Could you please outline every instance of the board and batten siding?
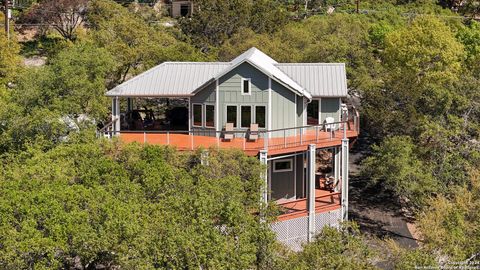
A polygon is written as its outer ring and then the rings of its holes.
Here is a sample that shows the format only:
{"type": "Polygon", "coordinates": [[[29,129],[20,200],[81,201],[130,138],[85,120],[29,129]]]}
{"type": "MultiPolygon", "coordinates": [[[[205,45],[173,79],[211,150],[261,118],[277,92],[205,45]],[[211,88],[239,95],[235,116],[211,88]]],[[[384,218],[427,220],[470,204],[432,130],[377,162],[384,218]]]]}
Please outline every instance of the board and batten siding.
{"type": "MultiPolygon", "coordinates": [[[[284,86],[277,82],[272,80],[272,126],[271,126],[273,130],[277,129],[292,128],[300,126],[303,126],[303,110],[302,106],[303,98],[284,86]]],[[[291,136],[296,135],[296,130],[292,129],[285,132],[286,136],[291,136]]],[[[282,131],[272,133],[272,137],[279,137],[283,136],[284,132],[282,131]]]]}
{"type": "Polygon", "coordinates": [[[321,119],[320,118],[320,123],[323,123],[327,117],[333,117],[336,123],[340,121],[340,98],[321,98],[320,111],[321,111],[320,115],[321,119]]]}
{"type": "MultiPolygon", "coordinates": [[[[216,130],[223,130],[226,123],[226,110],[227,106],[237,106],[237,124],[241,121],[241,116],[240,105],[247,105],[252,106],[252,114],[255,113],[254,106],[265,106],[267,114],[265,119],[268,123],[268,111],[271,110],[272,115],[271,129],[277,129],[292,128],[304,125],[304,114],[306,114],[306,106],[302,105],[305,102],[304,97],[298,95],[289,89],[274,80],[271,81],[271,108],[268,108],[269,100],[269,89],[268,76],[253,66],[248,63],[243,63],[228,73],[218,79],[218,104],[219,108],[214,109],[219,110],[218,119],[219,126],[216,130]],[[241,90],[242,79],[251,79],[251,94],[247,95],[242,94],[241,90]]],[[[216,82],[213,82],[207,86],[192,97],[191,98],[191,104],[195,103],[208,104],[216,104],[216,82]]],[[[278,137],[283,136],[284,131],[272,133],[271,137],[278,137]]],[[[296,135],[296,130],[288,130],[285,135],[291,136],[296,135]]],[[[242,129],[237,126],[237,130],[242,129]]]]}
{"type": "MultiPolygon", "coordinates": [[[[216,82],[212,82],[194,95],[190,99],[190,113],[189,117],[191,118],[191,129],[194,133],[196,135],[211,136],[215,136],[215,128],[195,127],[193,125],[193,104],[204,104],[215,105],[216,101],[216,82]]],[[[215,110],[217,109],[215,106],[215,110]]]]}
{"type": "MultiPolygon", "coordinates": [[[[268,109],[268,76],[263,73],[254,67],[247,63],[243,63],[219,79],[219,94],[218,92],[219,100],[220,112],[219,116],[220,130],[224,129],[226,122],[226,109],[228,105],[233,105],[238,107],[237,114],[237,123],[240,123],[240,105],[248,105],[252,106],[252,114],[254,114],[254,106],[257,105],[265,106],[267,113],[268,109]],[[242,79],[251,79],[251,94],[247,95],[242,95],[241,90],[242,79]]],[[[238,126],[236,129],[240,129],[238,126]]]]}

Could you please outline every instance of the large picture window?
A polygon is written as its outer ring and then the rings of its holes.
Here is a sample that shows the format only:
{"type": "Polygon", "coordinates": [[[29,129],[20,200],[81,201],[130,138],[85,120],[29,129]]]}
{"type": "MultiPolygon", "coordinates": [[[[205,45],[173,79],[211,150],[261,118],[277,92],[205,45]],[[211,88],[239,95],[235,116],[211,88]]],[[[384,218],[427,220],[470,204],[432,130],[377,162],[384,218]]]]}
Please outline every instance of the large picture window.
{"type": "Polygon", "coordinates": [[[237,127],[237,106],[227,106],[226,119],[227,117],[227,123],[233,123],[233,126],[236,127],[237,127]]]}
{"type": "Polygon", "coordinates": [[[249,128],[252,122],[252,107],[250,106],[241,106],[241,127],[244,128],[249,128]]]}
{"type": "Polygon", "coordinates": [[[200,104],[193,104],[193,126],[197,126],[201,127],[202,125],[202,105],[200,104]]]}
{"type": "Polygon", "coordinates": [[[319,100],[312,100],[307,106],[307,124],[310,125],[318,125],[319,123],[319,100]]]}
{"type": "Polygon", "coordinates": [[[255,122],[258,124],[259,128],[266,128],[266,107],[264,106],[256,106],[255,109],[255,122]]]}
{"type": "Polygon", "coordinates": [[[213,105],[205,105],[205,126],[208,127],[214,127],[215,125],[215,106],[213,105]]]}
{"type": "Polygon", "coordinates": [[[243,78],[245,79],[242,79],[242,85],[241,89],[242,91],[242,95],[250,95],[251,93],[251,80],[247,78],[243,78]]]}

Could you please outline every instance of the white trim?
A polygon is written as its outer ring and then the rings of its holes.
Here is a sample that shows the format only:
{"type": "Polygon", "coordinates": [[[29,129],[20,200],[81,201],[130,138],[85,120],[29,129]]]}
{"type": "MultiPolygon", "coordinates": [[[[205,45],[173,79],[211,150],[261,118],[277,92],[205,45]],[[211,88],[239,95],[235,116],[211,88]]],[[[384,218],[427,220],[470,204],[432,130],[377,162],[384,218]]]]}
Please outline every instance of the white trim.
{"type": "Polygon", "coordinates": [[[288,172],[294,171],[293,170],[293,158],[288,158],[290,159],[286,159],[274,160],[273,163],[273,173],[288,172]],[[286,162],[290,163],[290,168],[288,169],[284,169],[276,170],[276,164],[281,162],[286,162]]]}
{"type": "Polygon", "coordinates": [[[204,110],[203,112],[204,107],[202,103],[192,103],[192,111],[191,109],[192,117],[192,127],[203,127],[204,125],[204,110]],[[195,111],[194,109],[195,105],[200,105],[201,109],[201,125],[195,125],[195,120],[194,115],[195,111]]]}
{"type": "Polygon", "coordinates": [[[342,105],[341,107],[342,101],[341,103],[341,98],[338,98],[339,103],[338,110],[338,120],[337,120],[338,122],[342,121],[342,110],[341,112],[342,105]]]}
{"type": "Polygon", "coordinates": [[[265,126],[263,127],[259,126],[259,128],[263,129],[267,128],[267,118],[268,114],[267,107],[266,105],[253,105],[254,107],[254,113],[253,111],[254,118],[254,122],[252,122],[258,124],[256,112],[256,108],[259,107],[264,107],[264,111],[265,115],[264,116],[265,126]]]}
{"type": "Polygon", "coordinates": [[[322,105],[322,98],[317,99],[319,100],[319,106],[318,115],[319,113],[318,120],[319,123],[317,124],[322,124],[323,121],[321,119],[322,115],[321,111],[322,107],[321,103],[322,105]]]}
{"type": "Polygon", "coordinates": [[[294,197],[296,200],[297,196],[297,167],[296,169],[297,165],[297,155],[296,155],[293,157],[294,161],[293,159],[294,165],[293,163],[294,171],[293,169],[294,175],[294,197]]]}
{"type": "Polygon", "coordinates": [[[239,115],[238,111],[239,113],[238,105],[236,104],[224,104],[225,108],[224,106],[224,115],[225,123],[228,123],[227,113],[227,109],[229,106],[234,107],[236,107],[236,121],[237,125],[234,125],[234,128],[240,128],[238,127],[239,121],[239,115]]]}
{"type": "Polygon", "coordinates": [[[188,101],[188,130],[190,133],[192,125],[191,114],[191,99],[189,96],[188,101]]]}
{"type": "MultiPolygon", "coordinates": [[[[272,130],[272,88],[271,79],[272,78],[268,77],[268,111],[267,128],[268,130],[272,130]]],[[[268,134],[269,138],[270,138],[271,135],[270,131],[268,134]]]]}
{"type": "Polygon", "coordinates": [[[241,78],[241,95],[250,95],[252,94],[251,79],[252,78],[241,78]],[[246,93],[244,93],[244,82],[247,81],[248,81],[248,90],[250,90],[246,93]]]}
{"type": "Polygon", "coordinates": [[[216,108],[215,104],[211,103],[204,103],[203,106],[204,107],[203,110],[204,113],[203,118],[203,126],[206,128],[210,129],[215,128],[215,118],[216,108]],[[207,106],[213,106],[214,108],[214,126],[207,126],[206,116],[207,110],[207,106]]]}
{"type": "Polygon", "coordinates": [[[217,80],[216,79],[215,97],[216,110],[215,111],[215,123],[216,137],[219,137],[220,135],[221,126],[219,122],[219,114],[221,110],[220,106],[219,105],[219,81],[217,80]]]}
{"type": "Polygon", "coordinates": [[[253,122],[254,124],[254,113],[252,109],[255,106],[253,105],[239,105],[240,109],[240,113],[239,118],[240,116],[239,128],[246,129],[250,128],[250,126],[253,122]],[[243,127],[242,124],[242,107],[250,107],[250,125],[246,127],[243,127]]]}
{"type": "MultiPolygon", "coordinates": [[[[297,95],[295,95],[295,107],[294,111],[295,119],[295,127],[298,127],[298,117],[297,112],[298,108],[297,99],[297,95]]],[[[297,129],[294,129],[294,136],[297,136],[297,129]]]]}
{"type": "Polygon", "coordinates": [[[302,110],[303,116],[303,125],[306,126],[307,126],[307,111],[306,109],[308,105],[307,101],[304,97],[303,100],[302,110]]]}

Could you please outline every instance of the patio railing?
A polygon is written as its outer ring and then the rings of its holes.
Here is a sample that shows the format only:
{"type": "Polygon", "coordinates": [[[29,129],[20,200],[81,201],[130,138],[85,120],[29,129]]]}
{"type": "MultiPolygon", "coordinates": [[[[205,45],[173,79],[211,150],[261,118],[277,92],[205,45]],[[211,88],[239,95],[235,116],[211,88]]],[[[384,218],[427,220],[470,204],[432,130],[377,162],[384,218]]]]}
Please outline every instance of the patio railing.
{"type": "Polygon", "coordinates": [[[97,132],[99,136],[111,137],[119,135],[122,140],[128,142],[133,142],[157,144],[174,146],[181,150],[193,150],[199,148],[209,148],[213,147],[222,148],[234,148],[241,149],[245,151],[258,151],[263,149],[271,151],[279,150],[296,147],[305,147],[311,144],[319,144],[324,143],[327,145],[332,142],[337,143],[340,139],[357,136],[359,132],[359,118],[358,113],[350,113],[348,121],[338,122],[272,130],[263,130],[253,133],[248,130],[222,131],[217,131],[213,129],[200,129],[196,128],[189,131],[176,130],[156,131],[145,130],[135,131],[114,131],[113,127],[115,123],[113,121],[97,132]],[[233,139],[229,140],[224,139],[225,134],[233,134],[233,139]],[[255,140],[251,140],[251,134],[257,134],[255,140]]]}

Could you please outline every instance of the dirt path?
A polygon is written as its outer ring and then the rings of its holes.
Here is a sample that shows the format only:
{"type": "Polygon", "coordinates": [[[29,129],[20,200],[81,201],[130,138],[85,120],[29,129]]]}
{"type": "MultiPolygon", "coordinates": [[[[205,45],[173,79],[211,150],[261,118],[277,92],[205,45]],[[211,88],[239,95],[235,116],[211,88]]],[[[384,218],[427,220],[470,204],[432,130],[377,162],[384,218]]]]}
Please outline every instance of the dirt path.
{"type": "Polygon", "coordinates": [[[349,201],[349,219],[355,221],[359,224],[361,232],[369,236],[374,236],[381,239],[390,238],[397,242],[401,246],[407,248],[416,248],[418,245],[408,228],[407,224],[408,220],[403,216],[400,207],[396,202],[392,200],[392,196],[379,192],[380,188],[376,187],[367,187],[366,180],[359,177],[359,163],[368,151],[367,146],[371,144],[364,137],[359,139],[351,150],[350,157],[350,178],[349,201]]]}

